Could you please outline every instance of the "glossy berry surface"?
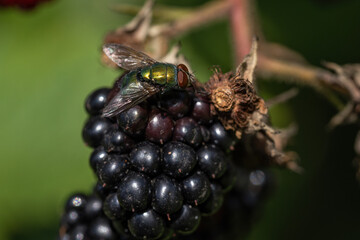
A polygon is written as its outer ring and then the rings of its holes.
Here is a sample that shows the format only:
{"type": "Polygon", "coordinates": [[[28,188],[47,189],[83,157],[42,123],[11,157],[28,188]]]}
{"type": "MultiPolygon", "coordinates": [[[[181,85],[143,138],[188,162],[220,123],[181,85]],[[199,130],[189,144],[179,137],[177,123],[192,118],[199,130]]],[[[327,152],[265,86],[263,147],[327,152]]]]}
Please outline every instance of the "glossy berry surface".
{"type": "Polygon", "coordinates": [[[183,191],[184,197],[188,203],[196,206],[204,202],[209,196],[211,191],[210,188],[210,182],[209,180],[204,173],[200,172],[197,172],[183,180],[182,185],[183,183],[183,191]]]}
{"type": "Polygon", "coordinates": [[[166,93],[162,96],[161,100],[159,103],[160,107],[164,109],[176,119],[184,117],[189,111],[191,107],[192,102],[188,92],[184,91],[179,91],[173,90],[175,91],[170,91],[166,93]]]}
{"type": "Polygon", "coordinates": [[[225,173],[218,179],[217,180],[220,185],[225,193],[231,190],[233,187],[237,179],[238,175],[237,171],[235,166],[234,166],[228,162],[227,165],[227,167],[225,173]]]}
{"type": "Polygon", "coordinates": [[[173,121],[167,114],[157,113],[152,116],[149,120],[149,122],[146,128],[146,138],[154,143],[163,144],[171,140],[172,135],[174,127],[174,125],[173,121]]]}
{"type": "Polygon", "coordinates": [[[210,185],[211,191],[209,198],[204,202],[204,203],[199,206],[199,208],[203,215],[207,216],[211,215],[215,213],[219,210],[223,203],[224,198],[224,194],[223,193],[222,188],[220,185],[213,183],[210,185]]]}
{"type": "Polygon", "coordinates": [[[171,227],[176,231],[183,234],[189,234],[195,231],[199,225],[201,220],[201,213],[197,208],[190,205],[183,205],[180,211],[172,216],[172,218],[171,227]]]}
{"type": "Polygon", "coordinates": [[[144,108],[138,105],[136,106],[131,108],[121,113],[117,116],[119,127],[126,133],[132,135],[138,135],[143,132],[147,124],[148,118],[148,111],[144,108]]]}
{"type": "Polygon", "coordinates": [[[70,228],[83,220],[83,215],[81,211],[75,209],[71,209],[67,211],[66,211],[62,218],[62,224],[63,224],[70,228]]]}
{"type": "Polygon", "coordinates": [[[111,125],[111,123],[109,120],[99,117],[91,117],[86,123],[83,129],[82,134],[83,139],[85,143],[89,146],[93,148],[100,146],[101,143],[105,134],[105,133],[111,125]]]}
{"type": "Polygon", "coordinates": [[[103,185],[111,187],[117,185],[122,177],[125,176],[127,169],[128,162],[128,158],[127,155],[110,154],[103,162],[102,162],[97,165],[97,175],[100,181],[103,185]]]}
{"type": "Polygon", "coordinates": [[[200,129],[203,141],[205,143],[209,142],[211,138],[211,135],[209,129],[202,125],[201,124],[200,129]]]}
{"type": "Polygon", "coordinates": [[[235,145],[236,141],[235,137],[229,134],[225,129],[222,124],[218,122],[219,123],[215,123],[210,127],[211,141],[215,144],[219,146],[224,150],[233,150],[235,145]]]}
{"type": "Polygon", "coordinates": [[[196,98],[194,102],[194,104],[192,112],[192,116],[198,123],[203,124],[208,124],[212,121],[212,117],[210,111],[210,104],[207,102],[199,98],[196,98]]]}
{"type": "Polygon", "coordinates": [[[163,171],[170,176],[177,178],[181,178],[187,176],[192,170],[195,166],[197,162],[196,154],[194,150],[189,146],[183,143],[179,142],[170,142],[164,146],[163,151],[163,171]]]}
{"type": "Polygon", "coordinates": [[[162,218],[155,212],[152,210],[151,210],[141,213],[135,214],[129,219],[128,223],[129,229],[134,236],[139,239],[159,239],[164,232],[164,222],[162,218]]]}
{"type": "Polygon", "coordinates": [[[96,172],[96,169],[98,164],[104,162],[106,158],[107,160],[108,154],[102,146],[100,147],[99,147],[94,150],[93,151],[90,156],[90,165],[94,172],[96,172]]]}
{"type": "Polygon", "coordinates": [[[77,193],[69,197],[66,203],[65,208],[66,210],[75,209],[80,209],[80,210],[84,209],[87,203],[87,196],[85,194],[79,193],[77,193]]]}
{"type": "Polygon", "coordinates": [[[153,209],[159,213],[164,214],[170,214],[174,213],[179,210],[182,206],[183,202],[183,197],[181,191],[181,186],[174,180],[164,175],[157,177],[153,182],[153,198],[152,203],[153,209]]]}
{"type": "Polygon", "coordinates": [[[90,239],[94,239],[111,240],[116,240],[116,235],[111,225],[111,223],[108,219],[104,218],[98,218],[90,224],[88,230],[87,235],[88,235],[90,239]]]}
{"type": "Polygon", "coordinates": [[[156,145],[152,143],[145,141],[146,142],[141,142],[134,147],[130,154],[130,162],[134,168],[135,168],[139,171],[144,172],[150,175],[156,175],[159,171],[161,159],[160,152],[160,148],[156,145]]]}
{"type": "Polygon", "coordinates": [[[186,117],[180,119],[176,121],[175,127],[173,135],[173,140],[183,142],[195,147],[199,146],[200,145],[202,141],[202,137],[201,130],[199,126],[194,119],[186,117]]]}
{"type": "Polygon", "coordinates": [[[73,230],[72,229],[69,235],[69,239],[74,240],[85,240],[87,236],[86,234],[87,230],[87,226],[84,224],[79,225],[75,226],[73,230]]]}
{"type": "Polygon", "coordinates": [[[147,208],[150,198],[150,182],[147,177],[140,173],[133,172],[129,172],[122,180],[119,185],[117,193],[119,201],[121,205],[125,210],[133,212],[137,212],[145,210],[147,208]]]}
{"type": "Polygon", "coordinates": [[[221,177],[224,173],[226,171],[227,163],[225,159],[225,154],[218,148],[212,145],[207,145],[199,149],[197,153],[200,169],[204,172],[211,178],[213,179],[221,177]]]}
{"type": "Polygon", "coordinates": [[[93,115],[101,115],[103,109],[106,103],[108,95],[110,91],[110,89],[108,88],[100,88],[91,93],[87,98],[85,104],[85,108],[88,114],[93,115]]]}
{"type": "Polygon", "coordinates": [[[102,213],[103,203],[102,199],[94,194],[87,199],[87,202],[84,209],[84,214],[87,219],[94,219],[94,218],[102,213]]]}
{"type": "Polygon", "coordinates": [[[95,195],[100,198],[103,199],[109,194],[110,190],[107,186],[104,186],[99,180],[95,185],[93,190],[95,195]]]}
{"type": "Polygon", "coordinates": [[[103,211],[108,218],[112,220],[124,220],[126,212],[125,211],[121,206],[118,200],[116,192],[108,195],[104,201],[103,211]]]}
{"type": "Polygon", "coordinates": [[[111,152],[122,153],[129,151],[133,146],[134,145],[134,141],[128,136],[123,132],[117,129],[117,127],[113,127],[108,130],[108,131],[104,136],[102,144],[107,152],[111,152]]]}

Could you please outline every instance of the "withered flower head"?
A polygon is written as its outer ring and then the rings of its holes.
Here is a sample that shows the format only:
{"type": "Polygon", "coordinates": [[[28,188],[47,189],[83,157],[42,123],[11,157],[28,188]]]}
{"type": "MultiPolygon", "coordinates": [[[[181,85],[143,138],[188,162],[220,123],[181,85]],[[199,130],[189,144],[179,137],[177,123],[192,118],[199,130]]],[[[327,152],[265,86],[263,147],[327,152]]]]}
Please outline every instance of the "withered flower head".
{"type": "Polygon", "coordinates": [[[222,73],[220,69],[216,68],[213,75],[206,85],[206,89],[210,94],[212,104],[211,107],[211,113],[218,116],[218,117],[226,129],[235,131],[237,137],[240,138],[243,130],[248,127],[249,121],[253,113],[258,110],[265,115],[266,111],[264,102],[256,93],[254,86],[252,82],[254,69],[256,64],[256,52],[257,44],[255,40],[250,54],[246,56],[244,60],[237,69],[236,73],[230,72],[226,73],[222,73]]]}

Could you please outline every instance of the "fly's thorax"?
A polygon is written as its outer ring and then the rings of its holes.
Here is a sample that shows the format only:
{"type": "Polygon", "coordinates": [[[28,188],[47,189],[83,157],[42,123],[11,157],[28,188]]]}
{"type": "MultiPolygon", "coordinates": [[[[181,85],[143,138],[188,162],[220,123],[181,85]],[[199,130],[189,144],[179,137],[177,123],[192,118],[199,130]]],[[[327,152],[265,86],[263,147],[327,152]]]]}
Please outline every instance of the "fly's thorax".
{"type": "Polygon", "coordinates": [[[152,65],[141,69],[141,75],[144,80],[152,83],[161,85],[172,86],[176,85],[176,68],[175,66],[171,64],[161,63],[156,63],[152,65]]]}
{"type": "Polygon", "coordinates": [[[126,94],[130,85],[138,82],[137,77],[137,71],[133,70],[135,71],[131,71],[125,75],[123,80],[121,82],[120,87],[120,91],[122,94],[126,94]]]}

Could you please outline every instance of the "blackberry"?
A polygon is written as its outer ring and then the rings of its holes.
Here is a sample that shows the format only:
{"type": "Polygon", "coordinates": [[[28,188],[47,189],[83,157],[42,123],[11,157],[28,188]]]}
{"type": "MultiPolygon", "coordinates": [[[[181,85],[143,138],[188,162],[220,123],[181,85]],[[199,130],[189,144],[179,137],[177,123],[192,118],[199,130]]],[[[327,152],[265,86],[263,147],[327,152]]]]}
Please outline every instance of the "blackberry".
{"type": "Polygon", "coordinates": [[[107,152],[111,152],[122,153],[129,151],[133,146],[134,145],[134,141],[127,135],[124,132],[117,129],[117,126],[113,126],[108,130],[103,139],[102,145],[107,152]]]}
{"type": "Polygon", "coordinates": [[[195,98],[194,103],[194,104],[191,116],[197,121],[201,124],[207,124],[211,123],[213,118],[211,115],[210,110],[210,106],[209,102],[203,99],[199,98],[195,98]]]}
{"type": "Polygon", "coordinates": [[[202,140],[202,135],[201,130],[199,126],[194,119],[188,117],[184,117],[176,121],[173,138],[174,140],[183,142],[188,144],[194,147],[198,147],[201,144],[202,140]]]}
{"type": "Polygon", "coordinates": [[[154,144],[151,143],[147,141],[143,142],[141,142],[135,146],[133,150],[130,153],[130,162],[134,168],[138,171],[146,173],[150,175],[156,175],[159,171],[161,158],[160,153],[160,148],[154,144]]]}
{"type": "Polygon", "coordinates": [[[170,114],[176,119],[184,117],[190,111],[191,107],[192,100],[187,91],[177,91],[173,90],[168,92],[164,94],[158,104],[163,109],[170,114]]]}
{"type": "Polygon", "coordinates": [[[88,114],[93,115],[101,115],[103,109],[107,101],[108,96],[111,90],[110,88],[100,88],[96,90],[87,97],[85,104],[85,108],[88,114]]]}
{"type": "Polygon", "coordinates": [[[115,240],[119,238],[113,229],[111,222],[106,218],[104,217],[98,217],[97,219],[93,220],[90,224],[86,233],[90,239],[94,239],[111,240],[115,240]]]}
{"type": "Polygon", "coordinates": [[[59,236],[60,240],[72,239],[70,240],[94,239],[115,240],[119,240],[123,239],[114,229],[110,220],[104,216],[102,209],[102,200],[93,194],[89,196],[81,193],[77,193],[69,197],[65,205],[65,211],[62,218],[60,227],[59,236]]]}
{"type": "Polygon", "coordinates": [[[126,212],[120,204],[117,195],[117,193],[112,193],[108,195],[104,201],[104,204],[103,209],[105,214],[109,219],[114,220],[123,220],[125,217],[126,212]]]}
{"type": "Polygon", "coordinates": [[[179,142],[170,142],[164,146],[163,151],[163,171],[170,176],[175,178],[179,178],[187,176],[193,169],[197,163],[197,157],[195,151],[189,146],[183,143],[179,142]]]}
{"type": "Polygon", "coordinates": [[[74,209],[81,209],[81,210],[85,208],[87,202],[87,198],[84,194],[80,193],[78,193],[69,197],[69,198],[66,203],[65,209],[67,210],[74,209]]]}
{"type": "Polygon", "coordinates": [[[175,214],[172,218],[171,227],[176,231],[179,233],[184,234],[190,234],[196,230],[200,223],[201,219],[201,212],[196,208],[190,205],[183,205],[180,211],[175,214]]]}
{"type": "Polygon", "coordinates": [[[91,195],[93,196],[88,197],[88,199],[84,209],[84,214],[87,219],[92,219],[101,214],[103,206],[103,204],[102,199],[95,195],[91,195]]]}
{"type": "Polygon", "coordinates": [[[168,116],[166,114],[158,113],[152,116],[149,120],[149,122],[146,128],[146,135],[147,139],[155,143],[162,144],[166,143],[167,142],[171,139],[174,126],[173,120],[168,116]]]}
{"type": "Polygon", "coordinates": [[[199,171],[183,180],[182,184],[184,197],[189,204],[193,204],[197,206],[197,205],[202,203],[209,197],[210,193],[210,183],[209,179],[205,176],[205,174],[199,171]]]}
{"type": "Polygon", "coordinates": [[[217,122],[218,123],[215,123],[210,127],[211,141],[215,144],[219,146],[224,150],[226,151],[229,150],[233,150],[236,143],[236,139],[235,136],[234,136],[227,131],[226,131],[224,127],[221,123],[217,122]]]}
{"type": "Polygon", "coordinates": [[[126,133],[130,135],[135,136],[141,134],[145,128],[147,123],[148,117],[148,110],[145,108],[139,105],[136,106],[131,108],[121,113],[117,116],[118,123],[120,128],[126,133]]]}
{"type": "Polygon", "coordinates": [[[224,153],[214,145],[206,145],[200,149],[197,153],[199,164],[200,169],[206,173],[209,177],[213,179],[218,178],[222,176],[226,170],[227,165],[224,153]]]}
{"type": "Polygon", "coordinates": [[[128,211],[136,212],[144,210],[148,207],[148,202],[149,204],[151,190],[150,187],[150,179],[144,175],[140,173],[134,172],[129,172],[122,180],[119,185],[117,195],[118,193],[118,198],[121,206],[125,208],[128,211]]]}
{"type": "Polygon", "coordinates": [[[128,155],[109,154],[102,162],[98,163],[96,167],[97,171],[97,175],[101,183],[105,186],[112,187],[116,187],[117,185],[120,181],[122,177],[126,174],[128,162],[128,155]]]}
{"type": "Polygon", "coordinates": [[[183,198],[180,185],[173,179],[163,175],[161,175],[154,180],[153,185],[153,196],[152,205],[154,210],[162,214],[168,215],[174,213],[180,209],[183,203],[183,198]]]}
{"type": "Polygon", "coordinates": [[[164,225],[165,225],[164,221],[161,216],[157,214],[154,210],[149,210],[144,212],[135,214],[128,220],[128,223],[129,229],[133,236],[139,239],[158,239],[163,235],[164,231],[164,225]]]}
{"type": "Polygon", "coordinates": [[[93,148],[99,147],[107,130],[108,130],[111,125],[111,122],[107,119],[102,118],[98,116],[94,116],[96,117],[91,117],[86,123],[83,129],[82,135],[83,137],[84,142],[89,146],[93,148]]]}
{"type": "Polygon", "coordinates": [[[97,166],[98,164],[103,162],[107,159],[108,155],[108,153],[104,148],[103,146],[97,148],[91,153],[90,157],[90,161],[89,162],[92,169],[95,173],[97,170],[97,166]]]}
{"type": "Polygon", "coordinates": [[[207,216],[212,215],[218,211],[221,208],[223,201],[224,198],[223,191],[222,187],[218,184],[212,183],[210,186],[211,191],[210,195],[206,201],[202,204],[199,207],[203,215],[207,216]]]}
{"type": "MultiPolygon", "coordinates": [[[[100,114],[105,105],[101,96],[107,96],[107,102],[112,97],[114,90],[103,88],[92,93],[87,99],[86,108],[90,118],[85,125],[83,133],[84,141],[95,149],[90,157],[90,164],[98,179],[94,192],[103,207],[96,224],[112,231],[107,237],[119,236],[123,239],[166,239],[177,238],[194,233],[200,224],[202,216],[206,217],[216,215],[225,200],[225,193],[229,192],[233,186],[237,186],[238,175],[229,159],[229,153],[233,148],[235,141],[233,135],[227,131],[211,114],[209,101],[206,96],[198,96],[193,92],[186,90],[173,90],[160,96],[156,95],[137,105],[111,118],[105,118],[100,114]]],[[[96,226],[90,232],[88,222],[83,220],[96,213],[87,213],[83,215],[84,210],[68,207],[78,213],[78,220],[68,220],[72,229],[79,223],[86,224],[86,235],[97,236],[96,226]]],[[[85,204],[90,204],[90,198],[86,198],[85,204]]],[[[83,232],[84,228],[79,227],[79,234],[83,232]]]]}
{"type": "Polygon", "coordinates": [[[69,234],[69,239],[78,240],[84,240],[86,239],[87,233],[86,233],[88,229],[86,225],[82,224],[79,224],[73,228],[69,234]]]}
{"type": "Polygon", "coordinates": [[[258,217],[264,201],[266,198],[273,185],[271,174],[267,171],[258,169],[254,170],[248,170],[238,167],[233,167],[236,177],[235,186],[227,195],[223,200],[223,206],[217,213],[212,216],[208,217],[206,221],[202,221],[198,230],[191,239],[205,239],[209,240],[230,239],[244,239],[251,229],[251,225],[258,217]],[[249,193],[253,197],[250,205],[247,197],[249,193]]]}

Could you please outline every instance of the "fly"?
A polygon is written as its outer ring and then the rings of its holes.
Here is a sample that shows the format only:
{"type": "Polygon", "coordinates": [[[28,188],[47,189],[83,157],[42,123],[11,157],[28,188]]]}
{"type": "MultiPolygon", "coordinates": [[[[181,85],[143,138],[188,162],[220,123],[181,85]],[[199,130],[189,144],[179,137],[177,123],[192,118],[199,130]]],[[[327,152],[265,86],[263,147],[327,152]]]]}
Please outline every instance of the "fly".
{"type": "Polygon", "coordinates": [[[111,43],[103,45],[103,50],[108,57],[121,68],[129,71],[123,78],[119,86],[120,90],[110,101],[105,107],[102,114],[103,117],[112,117],[142,102],[153,95],[159,93],[163,93],[171,89],[177,88],[184,89],[186,88],[195,81],[193,77],[189,72],[187,67],[183,64],[176,65],[168,63],[164,63],[158,62],[145,54],[120,44],[111,43]]]}

